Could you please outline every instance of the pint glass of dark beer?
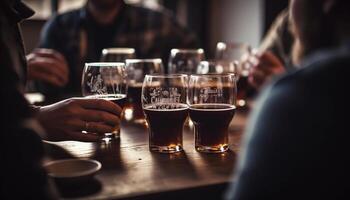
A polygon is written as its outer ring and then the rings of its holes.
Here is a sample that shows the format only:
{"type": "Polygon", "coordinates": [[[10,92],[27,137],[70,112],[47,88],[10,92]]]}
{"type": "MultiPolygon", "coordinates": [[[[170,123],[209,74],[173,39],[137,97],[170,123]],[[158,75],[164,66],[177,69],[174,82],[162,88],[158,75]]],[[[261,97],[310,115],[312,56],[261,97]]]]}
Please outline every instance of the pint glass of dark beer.
{"type": "Polygon", "coordinates": [[[151,151],[165,153],[175,153],[183,150],[183,146],[182,135],[184,123],[188,115],[188,105],[186,104],[188,76],[186,75],[146,75],[142,87],[142,106],[148,124],[149,134],[149,147],[151,151]]]}
{"type": "Polygon", "coordinates": [[[126,71],[128,78],[128,102],[131,108],[131,115],[129,120],[135,123],[144,124],[145,122],[144,114],[142,109],[141,98],[141,94],[143,81],[146,74],[163,74],[163,67],[162,60],[158,58],[154,59],[126,59],[126,71]]]}
{"type": "MultiPolygon", "coordinates": [[[[111,101],[116,104],[123,108],[126,102],[127,98],[127,80],[124,63],[102,62],[95,63],[86,63],[83,71],[82,78],[82,95],[87,98],[92,98],[105,99],[111,101]]],[[[120,137],[120,126],[115,124],[115,130],[110,133],[105,133],[105,137],[104,140],[107,140],[120,137]]]]}
{"type": "Polygon", "coordinates": [[[235,113],[236,89],[236,80],[234,74],[208,74],[206,75],[191,75],[189,82],[188,99],[189,111],[189,115],[194,125],[195,145],[196,150],[200,152],[215,153],[220,153],[228,150],[228,131],[229,125],[235,113]]]}

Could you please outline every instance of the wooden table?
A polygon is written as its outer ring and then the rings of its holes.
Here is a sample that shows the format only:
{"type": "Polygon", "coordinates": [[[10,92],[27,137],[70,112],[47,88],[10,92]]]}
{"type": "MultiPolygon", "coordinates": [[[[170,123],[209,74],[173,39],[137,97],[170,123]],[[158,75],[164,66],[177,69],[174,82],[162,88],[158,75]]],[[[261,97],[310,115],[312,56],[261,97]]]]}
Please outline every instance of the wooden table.
{"type": "Polygon", "coordinates": [[[195,152],[193,133],[190,127],[186,127],[184,131],[184,152],[173,154],[162,154],[150,152],[148,148],[148,135],[147,130],[144,126],[131,125],[126,123],[122,127],[121,140],[115,141],[109,144],[103,143],[87,143],[71,141],[59,142],[47,142],[45,145],[49,153],[51,159],[59,159],[75,157],[80,158],[90,158],[98,160],[102,163],[102,170],[96,175],[95,180],[88,183],[60,189],[65,198],[92,199],[185,199],[193,198],[198,199],[221,199],[222,195],[231,179],[233,168],[237,158],[238,149],[242,133],[246,120],[246,114],[242,112],[237,112],[230,126],[230,151],[220,154],[207,154],[195,152]]]}

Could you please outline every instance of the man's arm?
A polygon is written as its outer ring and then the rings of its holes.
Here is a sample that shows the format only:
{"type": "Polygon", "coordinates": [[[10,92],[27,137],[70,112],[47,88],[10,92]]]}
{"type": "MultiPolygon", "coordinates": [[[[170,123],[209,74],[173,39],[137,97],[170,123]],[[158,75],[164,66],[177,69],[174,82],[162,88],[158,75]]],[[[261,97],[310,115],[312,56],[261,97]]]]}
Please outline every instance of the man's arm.
{"type": "Polygon", "coordinates": [[[44,155],[44,153],[40,137],[37,135],[40,130],[35,126],[35,122],[31,117],[31,111],[22,93],[21,81],[18,74],[24,74],[23,69],[19,60],[21,58],[17,43],[18,42],[13,33],[16,32],[15,27],[4,14],[2,8],[0,8],[0,38],[0,89],[2,110],[0,114],[2,130],[0,134],[0,155],[2,166],[4,171],[1,175],[0,199],[49,199],[53,198],[50,193],[47,177],[45,171],[41,165],[41,161],[44,155]]]}

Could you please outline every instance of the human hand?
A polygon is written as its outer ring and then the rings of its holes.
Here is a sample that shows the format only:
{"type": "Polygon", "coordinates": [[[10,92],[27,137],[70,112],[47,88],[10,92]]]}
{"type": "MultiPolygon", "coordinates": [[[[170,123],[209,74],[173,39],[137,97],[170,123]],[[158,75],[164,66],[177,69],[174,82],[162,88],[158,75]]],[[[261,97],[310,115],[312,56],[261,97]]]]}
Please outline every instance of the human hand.
{"type": "Polygon", "coordinates": [[[51,105],[41,107],[37,116],[39,121],[46,131],[47,137],[42,139],[52,140],[50,141],[74,140],[91,142],[92,141],[97,141],[101,139],[104,133],[112,132],[120,123],[120,117],[122,110],[119,106],[109,101],[101,99],[70,98],[51,105]],[[88,133],[82,133],[82,131],[86,131],[88,133]]]}
{"type": "Polygon", "coordinates": [[[39,48],[35,50],[27,56],[28,68],[28,80],[38,80],[46,82],[58,87],[63,87],[68,83],[69,77],[69,69],[66,61],[62,54],[52,49],[39,48]]]}
{"type": "Polygon", "coordinates": [[[259,89],[275,75],[277,75],[281,74],[285,72],[285,69],[281,61],[271,52],[267,51],[259,55],[257,52],[254,56],[256,61],[252,63],[252,67],[251,67],[248,79],[250,84],[256,88],[257,89],[259,89]]]}

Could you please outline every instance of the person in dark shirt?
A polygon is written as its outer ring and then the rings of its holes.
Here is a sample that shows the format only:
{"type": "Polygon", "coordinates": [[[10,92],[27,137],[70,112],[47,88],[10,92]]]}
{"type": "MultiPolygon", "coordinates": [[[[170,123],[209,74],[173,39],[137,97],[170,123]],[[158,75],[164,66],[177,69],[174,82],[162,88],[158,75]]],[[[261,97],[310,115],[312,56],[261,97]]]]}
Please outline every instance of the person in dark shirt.
{"type": "Polygon", "coordinates": [[[34,13],[22,3],[10,0],[0,1],[0,92],[2,105],[1,118],[0,151],[1,168],[3,171],[0,176],[0,199],[51,199],[55,198],[48,182],[45,171],[41,166],[41,162],[44,152],[39,134],[43,133],[37,122],[31,118],[33,114],[22,94],[24,87],[26,76],[25,68],[26,64],[25,60],[23,47],[21,42],[19,29],[17,24],[22,20],[32,15],[34,13]]]}
{"type": "Polygon", "coordinates": [[[199,46],[195,35],[191,32],[179,24],[169,12],[163,9],[154,10],[127,4],[122,0],[88,0],[86,5],[82,8],[58,15],[49,20],[43,30],[39,47],[53,49],[63,54],[68,63],[69,69],[69,79],[66,87],[53,87],[49,84],[39,84],[38,89],[42,93],[52,95],[75,93],[80,93],[81,89],[81,74],[85,62],[95,62],[100,60],[102,49],[112,47],[130,47],[136,49],[136,58],[162,58],[165,64],[172,48],[196,48],[199,46]]]}
{"type": "Polygon", "coordinates": [[[251,118],[242,148],[243,150],[236,168],[232,186],[225,198],[233,200],[262,199],[350,199],[348,179],[349,175],[348,154],[349,128],[347,123],[348,115],[348,85],[347,81],[350,71],[350,16],[349,12],[350,2],[346,0],[291,0],[290,5],[290,13],[292,20],[295,39],[293,47],[293,62],[301,68],[277,80],[264,91],[251,118]]]}
{"type": "Polygon", "coordinates": [[[0,176],[0,199],[55,199],[55,193],[51,188],[47,179],[46,173],[42,167],[41,162],[44,155],[44,150],[42,144],[42,139],[53,140],[67,140],[98,141],[105,132],[112,131],[115,124],[119,124],[120,118],[121,108],[113,103],[105,100],[93,100],[74,98],[61,101],[54,104],[42,107],[34,107],[28,104],[23,95],[27,76],[27,66],[23,44],[19,28],[19,23],[33,14],[33,11],[19,0],[2,0],[0,5],[0,89],[2,110],[0,113],[1,122],[0,143],[0,152],[1,168],[3,171],[0,176]],[[86,130],[91,133],[83,134],[81,130],[86,130]]]}

